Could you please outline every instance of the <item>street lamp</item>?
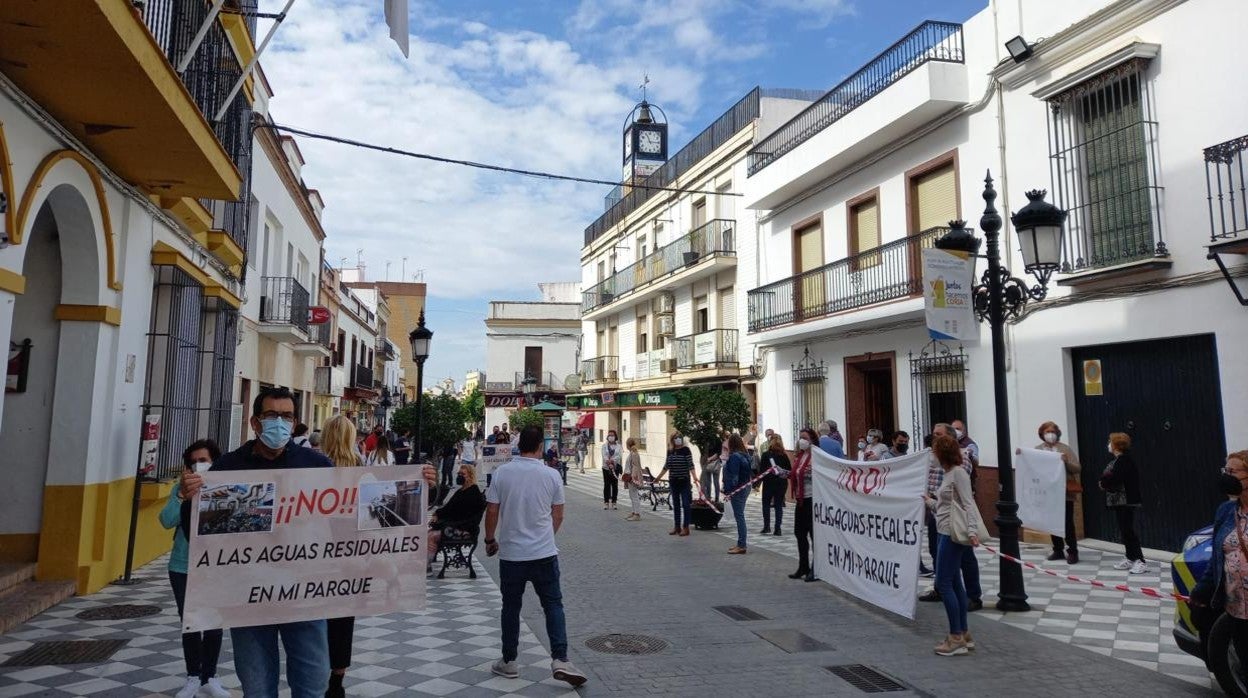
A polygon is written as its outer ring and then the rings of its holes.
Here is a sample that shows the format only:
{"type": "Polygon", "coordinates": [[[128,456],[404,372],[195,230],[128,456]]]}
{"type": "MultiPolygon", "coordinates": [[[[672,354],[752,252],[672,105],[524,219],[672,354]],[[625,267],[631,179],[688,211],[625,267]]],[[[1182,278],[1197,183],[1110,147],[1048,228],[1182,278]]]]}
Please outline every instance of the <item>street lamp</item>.
{"type": "Polygon", "coordinates": [[[388,429],[388,411],[393,405],[391,398],[391,394],[388,386],[383,386],[381,399],[375,413],[377,420],[382,426],[383,430],[388,429]]]}
{"type": "Polygon", "coordinates": [[[531,407],[536,404],[534,398],[537,387],[537,379],[530,373],[526,372],[526,376],[522,383],[522,390],[525,397],[525,405],[531,407]]]}
{"type": "MultiPolygon", "coordinates": [[[[980,321],[987,320],[991,330],[999,489],[995,522],[998,526],[1001,551],[1005,554],[1020,559],[1018,505],[1015,499],[1015,487],[1009,431],[1010,427],[1006,383],[1004,328],[1007,318],[1018,318],[1029,300],[1042,301],[1047,294],[1048,280],[1059,265],[1063,223],[1068,213],[1044,201],[1045,191],[1028,191],[1029,204],[1011,217],[1019,237],[1025,268],[1040,283],[1030,288],[1001,265],[1000,235],[1004,222],[993,204],[997,196],[990,173],[986,176],[983,197],[987,205],[979,223],[987,242],[987,268],[980,283],[974,287],[974,310],[980,321]]],[[[1001,558],[1000,565],[1000,587],[996,609],[1007,612],[1030,610],[1024,587],[1021,566],[1001,558]]],[[[974,256],[981,242],[969,232],[961,221],[953,221],[951,232],[933,243],[938,248],[966,252],[974,256]]]]}
{"type": "Polygon", "coordinates": [[[423,418],[422,406],[423,398],[423,366],[430,353],[433,332],[426,327],[424,310],[422,309],[418,321],[417,327],[409,333],[409,337],[413,358],[417,365],[416,400],[416,434],[414,446],[414,452],[419,463],[421,457],[423,418]]]}

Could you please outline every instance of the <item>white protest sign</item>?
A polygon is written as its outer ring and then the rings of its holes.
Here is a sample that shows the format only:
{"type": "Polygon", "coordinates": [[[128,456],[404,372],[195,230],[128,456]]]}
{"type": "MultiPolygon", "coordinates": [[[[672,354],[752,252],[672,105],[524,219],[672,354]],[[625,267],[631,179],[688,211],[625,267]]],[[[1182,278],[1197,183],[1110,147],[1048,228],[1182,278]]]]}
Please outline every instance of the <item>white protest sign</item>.
{"type": "Polygon", "coordinates": [[[869,462],[838,459],[812,448],[814,456],[813,499],[814,547],[812,555],[816,577],[852,595],[910,619],[914,619],[923,524],[928,450],[898,458],[869,462]]]}
{"type": "Polygon", "coordinates": [[[940,339],[977,340],[979,335],[979,329],[974,317],[973,290],[973,269],[974,259],[965,253],[925,247],[921,252],[926,324],[931,338],[940,339]]]}
{"type": "Polygon", "coordinates": [[[204,487],[192,502],[187,591],[183,632],[284,623],[343,616],[369,616],[425,608],[426,486],[418,466],[380,467],[314,468],[203,472],[204,487]]]}
{"type": "Polygon", "coordinates": [[[482,453],[477,464],[477,476],[483,487],[486,478],[500,466],[512,459],[512,446],[508,444],[487,445],[482,446],[482,453]]]}
{"type": "Polygon", "coordinates": [[[1065,485],[1066,477],[1064,465],[1059,452],[1030,449],[1021,449],[1015,458],[1016,492],[1019,507],[1018,515],[1028,529],[1046,532],[1060,537],[1065,535],[1065,485]]]}

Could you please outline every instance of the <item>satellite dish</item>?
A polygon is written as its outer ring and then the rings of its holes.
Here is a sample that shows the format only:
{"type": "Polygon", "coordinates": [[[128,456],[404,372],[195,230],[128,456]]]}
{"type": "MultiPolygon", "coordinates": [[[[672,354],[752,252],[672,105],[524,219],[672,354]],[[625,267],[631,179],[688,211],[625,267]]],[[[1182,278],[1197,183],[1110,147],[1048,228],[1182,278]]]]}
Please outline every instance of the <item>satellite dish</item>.
{"type": "Polygon", "coordinates": [[[579,391],[581,388],[581,382],[580,377],[576,374],[571,374],[565,378],[564,385],[565,390],[572,391],[579,391]]]}

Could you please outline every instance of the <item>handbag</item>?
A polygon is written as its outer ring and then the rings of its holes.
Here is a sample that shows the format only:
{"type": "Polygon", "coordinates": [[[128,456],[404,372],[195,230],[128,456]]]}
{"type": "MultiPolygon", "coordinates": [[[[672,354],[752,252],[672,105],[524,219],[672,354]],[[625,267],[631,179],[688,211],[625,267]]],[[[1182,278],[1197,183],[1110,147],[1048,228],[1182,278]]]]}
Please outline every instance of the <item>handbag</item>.
{"type": "Polygon", "coordinates": [[[971,545],[971,537],[967,511],[965,505],[961,502],[960,497],[956,488],[951,487],[953,498],[950,509],[950,538],[956,543],[963,545],[971,545]]]}

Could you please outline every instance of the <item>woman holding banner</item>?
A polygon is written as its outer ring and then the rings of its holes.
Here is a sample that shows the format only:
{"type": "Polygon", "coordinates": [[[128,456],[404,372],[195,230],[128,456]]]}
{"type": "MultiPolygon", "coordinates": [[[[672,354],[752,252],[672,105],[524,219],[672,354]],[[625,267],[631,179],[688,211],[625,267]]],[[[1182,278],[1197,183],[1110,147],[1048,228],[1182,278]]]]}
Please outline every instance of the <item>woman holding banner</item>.
{"type": "MultiPolygon", "coordinates": [[[[341,698],[345,696],[343,684],[346,672],[351,663],[354,623],[353,617],[327,619],[327,633],[331,672],[326,698],[341,698]]],[[[364,461],[355,448],[357,432],[351,420],[339,414],[327,421],[323,427],[322,450],[335,467],[355,467],[364,465],[364,461]]],[[[384,443],[384,439],[379,439],[379,443],[384,443]]]]}
{"type": "Polygon", "coordinates": [[[1070,564],[1078,563],[1077,539],[1074,520],[1074,510],[1077,497],[1082,490],[1080,480],[1081,466],[1077,456],[1070,446],[1061,441],[1062,432],[1055,422],[1047,421],[1039,426],[1039,434],[1042,441],[1035,449],[1060,453],[1066,474],[1065,492],[1065,537],[1051,536],[1053,551],[1046,559],[1050,561],[1066,560],[1070,564]]]}
{"type": "Polygon", "coordinates": [[[924,499],[929,509],[934,511],[938,536],[935,586],[944,604],[949,624],[949,634],[944,642],[935,647],[935,652],[942,656],[962,655],[976,648],[968,627],[968,599],[961,571],[961,562],[968,546],[979,546],[978,532],[984,528],[972,495],[969,475],[962,466],[962,454],[958,443],[953,437],[943,434],[934,439],[932,444],[933,454],[943,471],[943,480],[934,497],[924,494],[924,499]]]}
{"type": "Polygon", "coordinates": [[[794,533],[797,540],[799,559],[799,566],[796,572],[788,576],[792,579],[802,578],[809,583],[816,580],[810,558],[810,551],[813,546],[813,468],[811,450],[812,444],[817,443],[818,437],[814,430],[808,428],[801,430],[797,444],[798,450],[789,474],[789,500],[795,502],[794,525],[794,533]]]}

